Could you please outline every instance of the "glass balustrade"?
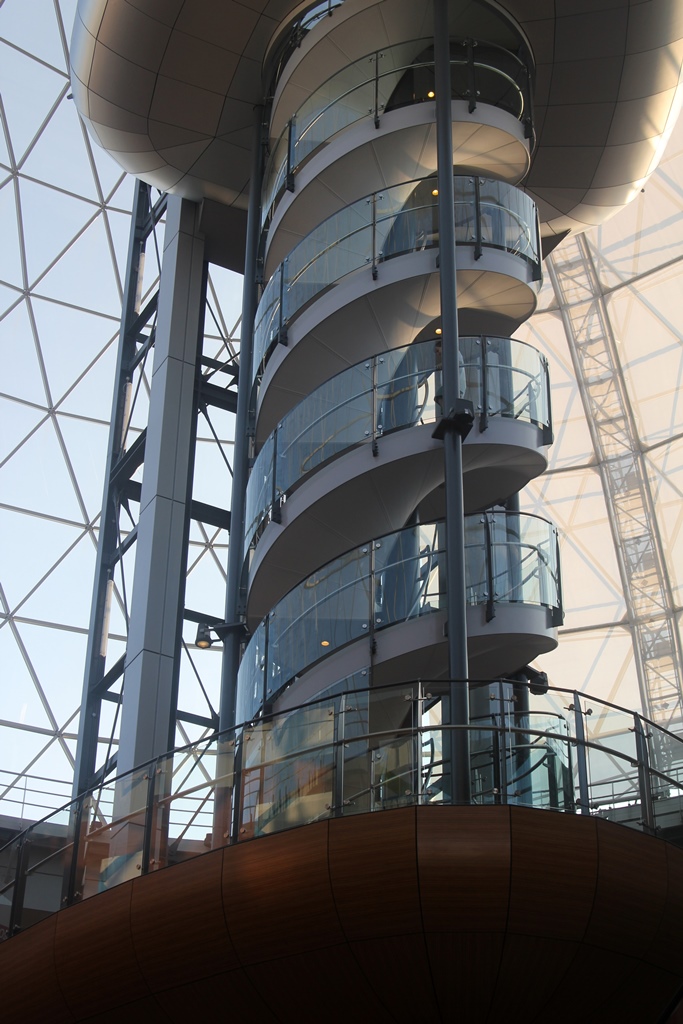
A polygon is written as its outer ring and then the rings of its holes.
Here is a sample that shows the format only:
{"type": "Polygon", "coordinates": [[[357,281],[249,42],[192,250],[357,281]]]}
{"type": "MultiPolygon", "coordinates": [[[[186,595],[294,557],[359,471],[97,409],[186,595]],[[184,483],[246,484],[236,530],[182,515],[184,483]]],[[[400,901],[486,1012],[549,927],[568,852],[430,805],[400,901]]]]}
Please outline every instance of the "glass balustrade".
{"type": "MultiPolygon", "coordinates": [[[[89,792],[30,827],[0,849],[0,940],[14,935],[56,911],[144,874],[171,866],[218,848],[326,819],[418,805],[450,804],[448,685],[444,680],[346,689],[171,752],[89,792]]],[[[468,739],[473,805],[509,804],[555,812],[590,814],[681,843],[683,739],[638,715],[592,697],[550,687],[544,694],[529,692],[523,712],[506,694],[520,682],[471,683],[473,695],[481,688],[492,710],[455,732],[468,739]]],[[[383,547],[382,571],[396,564],[390,548],[383,547]]],[[[362,677],[371,681],[370,667],[362,677]]]]}
{"type": "MultiPolygon", "coordinates": [[[[339,71],[315,90],[296,112],[272,146],[265,172],[262,190],[262,225],[266,224],[272,216],[273,210],[286,188],[293,190],[295,174],[309,158],[341,131],[365,119],[371,119],[378,127],[381,116],[392,110],[433,100],[435,95],[433,44],[429,39],[418,39],[368,54],[339,71]]],[[[467,100],[471,114],[480,102],[502,109],[524,124],[527,138],[533,137],[530,67],[517,56],[493,44],[468,41],[451,45],[451,100],[467,100]]]]}
{"type": "MultiPolygon", "coordinates": [[[[280,506],[305,477],[344,452],[363,443],[376,443],[379,438],[395,431],[436,421],[442,414],[441,339],[437,338],[383,353],[336,375],[308,396],[286,415],[264,444],[255,461],[246,490],[245,555],[280,506]]],[[[544,444],[552,441],[547,360],[531,346],[513,339],[492,337],[460,337],[460,396],[470,400],[484,430],[489,417],[501,417],[534,424],[542,429],[544,444]]]]}
{"type": "MultiPolygon", "coordinates": [[[[303,239],[276,270],[263,291],[255,318],[252,381],[261,373],[277,341],[286,341],[288,324],[316,297],[349,274],[368,267],[376,277],[383,262],[407,253],[438,247],[438,196],[435,177],[396,186],[364,198],[334,214],[303,239]]],[[[499,181],[475,177],[454,176],[456,245],[473,247],[477,259],[488,249],[504,250],[532,265],[534,281],[541,278],[541,252],[536,207],[530,197],[518,189],[499,181]]]]}
{"type": "MultiPolygon", "coordinates": [[[[237,678],[238,715],[245,720],[253,719],[293,679],[321,659],[362,636],[371,637],[377,630],[446,608],[444,525],[439,522],[412,527],[368,542],[324,566],[293,589],[267,615],[247,645],[237,678]]],[[[550,608],[561,620],[561,601],[558,540],[555,526],[536,516],[517,513],[487,513],[465,516],[465,550],[467,599],[473,605],[520,604],[550,608]]]]}

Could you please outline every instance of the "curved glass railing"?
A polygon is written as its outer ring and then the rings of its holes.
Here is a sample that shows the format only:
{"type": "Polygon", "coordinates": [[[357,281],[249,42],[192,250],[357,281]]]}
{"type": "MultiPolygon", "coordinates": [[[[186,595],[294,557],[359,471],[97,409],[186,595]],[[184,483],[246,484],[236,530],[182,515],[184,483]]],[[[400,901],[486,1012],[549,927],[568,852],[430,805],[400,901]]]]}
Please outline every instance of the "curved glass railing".
{"type": "MultiPolygon", "coordinates": [[[[258,537],[273,516],[277,519],[281,505],[304,478],[343,452],[365,443],[377,443],[379,438],[391,432],[436,421],[442,414],[441,338],[436,338],[383,353],[340,373],[315,390],[285,416],[263,446],[253,465],[246,492],[245,531],[245,552],[258,537]]],[[[460,337],[460,395],[471,401],[479,419],[479,430],[485,430],[489,417],[502,417],[535,424],[544,431],[543,443],[552,443],[549,381],[547,359],[531,346],[507,337],[460,337]]]]}
{"type": "MultiPolygon", "coordinates": [[[[278,267],[264,289],[255,317],[252,380],[261,372],[277,341],[286,342],[287,325],[317,296],[352,272],[368,267],[375,278],[383,262],[406,253],[438,247],[438,196],[435,177],[402,184],[368,196],[334,214],[301,241],[278,267]]],[[[477,260],[489,249],[505,250],[532,265],[534,281],[541,278],[541,250],[536,206],[530,197],[517,188],[499,181],[474,177],[454,176],[454,206],[456,245],[473,247],[477,260]]]]}
{"type": "MultiPolygon", "coordinates": [[[[322,567],[285,595],[261,622],[248,643],[239,670],[237,684],[237,719],[252,720],[295,678],[323,658],[361,637],[371,637],[383,628],[446,608],[444,524],[440,522],[418,525],[369,541],[322,567]]],[[[500,512],[465,516],[466,595],[469,605],[486,605],[492,614],[495,605],[513,603],[549,607],[561,622],[561,593],[557,529],[550,523],[534,515],[500,512]]]]}
{"type": "Polygon", "coordinates": [[[210,850],[321,820],[416,805],[448,805],[451,801],[449,757],[454,743],[467,744],[473,805],[510,804],[551,811],[592,815],[678,842],[683,811],[683,739],[632,712],[581,693],[550,688],[544,694],[510,682],[470,684],[472,707],[486,705],[486,714],[472,718],[469,728],[448,726],[448,682],[413,682],[368,689],[369,669],[339,683],[343,691],[173,751],[92,790],[20,833],[0,850],[0,938],[10,937],[58,910],[137,877],[199,856],[210,850]]]}
{"type": "Polygon", "coordinates": [[[318,0],[305,9],[303,13],[299,13],[287,26],[274,47],[274,52],[267,55],[265,64],[272,65],[269,94],[273,93],[282,72],[293,53],[298,49],[306,36],[322,21],[332,16],[337,9],[343,4],[344,0],[318,0]]]}
{"type": "MultiPolygon", "coordinates": [[[[378,128],[381,116],[389,110],[434,100],[435,78],[432,39],[418,39],[368,54],[336,73],[312,93],[291,119],[273,146],[265,171],[262,192],[262,225],[269,220],[276,204],[286,189],[293,191],[296,173],[305,161],[339,132],[361,120],[372,119],[378,128]]],[[[468,100],[471,114],[480,102],[503,109],[525,124],[526,137],[533,137],[531,90],[531,69],[518,56],[494,44],[469,40],[452,44],[451,69],[451,99],[468,100]]]]}

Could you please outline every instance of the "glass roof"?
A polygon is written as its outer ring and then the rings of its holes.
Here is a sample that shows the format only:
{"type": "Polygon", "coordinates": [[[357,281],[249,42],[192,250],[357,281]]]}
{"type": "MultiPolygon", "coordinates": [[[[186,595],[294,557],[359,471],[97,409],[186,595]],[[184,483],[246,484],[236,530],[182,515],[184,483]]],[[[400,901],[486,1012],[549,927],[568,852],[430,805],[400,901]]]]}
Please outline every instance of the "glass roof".
{"type": "MultiPolygon", "coordinates": [[[[0,616],[0,814],[34,816],[69,797],[89,615],[133,183],[86,135],[70,97],[66,48],[77,0],[0,0],[0,616]]],[[[683,443],[681,274],[683,225],[683,124],[674,132],[659,168],[633,205],[585,239],[593,277],[590,294],[619,385],[620,409],[629,422],[631,451],[642,507],[651,511],[648,539],[642,541],[642,510],[630,513],[640,532],[630,528],[625,504],[617,524],[614,473],[590,412],[600,380],[579,379],[567,329],[583,327],[573,303],[583,284],[567,300],[547,273],[538,313],[515,335],[540,347],[550,361],[555,432],[548,473],[526,490],[521,505],[555,520],[562,532],[565,616],[558,651],[539,660],[554,684],[585,690],[631,708],[648,707],[648,687],[680,674],[679,623],[683,582],[683,443]],[[634,537],[641,548],[640,570],[633,569],[634,537]],[[642,569],[646,555],[655,569],[642,569]],[[665,662],[673,648],[675,665],[665,662]]],[[[187,601],[222,612],[227,539],[220,529],[210,533],[194,524],[187,601]]],[[[219,504],[229,492],[230,424],[201,422],[197,461],[203,501],[219,504]],[[218,451],[213,431],[225,442],[218,451]]],[[[239,320],[240,282],[234,274],[212,268],[206,354],[231,352],[239,320]]],[[[181,702],[201,714],[216,706],[220,652],[197,652],[187,630],[181,702]]],[[[111,643],[123,647],[125,635],[124,599],[111,619],[111,643]]],[[[553,257],[559,277],[568,272],[562,246],[553,257]]],[[[135,430],[143,424],[145,398],[141,398],[135,430]]]]}

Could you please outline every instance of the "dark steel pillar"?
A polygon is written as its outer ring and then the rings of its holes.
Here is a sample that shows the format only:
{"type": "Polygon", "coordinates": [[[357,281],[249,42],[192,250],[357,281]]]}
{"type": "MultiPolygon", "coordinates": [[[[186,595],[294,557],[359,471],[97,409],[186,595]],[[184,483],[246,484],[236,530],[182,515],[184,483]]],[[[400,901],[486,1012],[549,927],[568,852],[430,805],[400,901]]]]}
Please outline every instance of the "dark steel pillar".
{"type": "Polygon", "coordinates": [[[444,414],[443,431],[445,470],[446,524],[446,565],[448,604],[448,636],[450,691],[450,725],[458,727],[451,731],[450,753],[452,786],[451,796],[454,803],[469,803],[471,798],[469,739],[469,706],[465,575],[463,475],[462,450],[463,436],[467,431],[467,411],[459,395],[459,348],[457,310],[450,55],[450,41],[448,19],[448,0],[434,0],[434,42],[437,144],[437,183],[439,194],[439,247],[441,314],[443,346],[444,414]]]}
{"type": "MultiPolygon", "coordinates": [[[[240,368],[235,429],[230,537],[228,559],[225,623],[232,625],[239,622],[244,612],[241,590],[243,561],[245,498],[248,475],[249,409],[251,397],[251,373],[254,321],[258,299],[257,263],[260,228],[260,202],[263,156],[263,107],[257,106],[254,110],[250,188],[248,211],[239,364],[240,368]]],[[[242,630],[234,628],[225,631],[220,702],[220,731],[233,726],[235,717],[236,679],[239,665],[242,630]]]]}

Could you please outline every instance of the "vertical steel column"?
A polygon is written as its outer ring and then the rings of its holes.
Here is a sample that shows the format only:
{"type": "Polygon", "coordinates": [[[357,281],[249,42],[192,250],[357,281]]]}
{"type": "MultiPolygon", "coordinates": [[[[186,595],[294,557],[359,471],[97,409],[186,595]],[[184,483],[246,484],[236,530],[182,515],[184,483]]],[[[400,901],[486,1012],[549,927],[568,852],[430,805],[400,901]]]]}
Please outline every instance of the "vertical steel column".
{"type": "MultiPolygon", "coordinates": [[[[231,522],[227,572],[225,621],[229,624],[236,624],[244,612],[241,590],[244,539],[245,499],[248,476],[249,409],[252,389],[251,372],[255,313],[258,299],[257,282],[257,266],[260,226],[260,199],[263,163],[263,106],[256,106],[254,111],[251,170],[243,290],[242,323],[239,365],[240,369],[236,417],[231,508],[231,522]]],[[[220,731],[235,725],[236,680],[240,657],[241,630],[229,629],[224,640],[220,704],[220,731]]]]}
{"type": "Polygon", "coordinates": [[[446,559],[447,567],[450,724],[459,728],[451,730],[451,796],[454,803],[469,803],[471,798],[469,738],[469,704],[465,578],[462,437],[458,422],[462,404],[459,395],[459,349],[457,309],[452,131],[450,56],[450,40],[448,20],[448,0],[434,0],[434,39],[439,212],[440,286],[443,341],[443,364],[445,421],[444,442],[446,508],[446,559]]]}
{"type": "Polygon", "coordinates": [[[137,549],[124,680],[118,772],[123,773],[174,747],[188,539],[197,414],[196,383],[201,352],[206,279],[203,238],[197,231],[198,204],[171,196],[168,202],[155,348],[137,538],[137,549]]]}
{"type": "Polygon", "coordinates": [[[112,577],[119,540],[118,524],[120,499],[113,481],[116,468],[125,454],[124,447],[127,422],[131,366],[135,356],[137,335],[133,328],[139,312],[140,287],[146,242],[153,225],[150,215],[150,187],[138,180],[135,187],[123,300],[120,340],[118,352],[101,517],[89,630],[74,779],[74,797],[92,785],[96,765],[103,682],[105,676],[109,610],[112,596],[112,577]]]}

